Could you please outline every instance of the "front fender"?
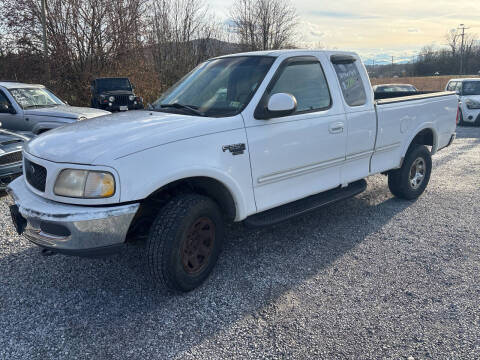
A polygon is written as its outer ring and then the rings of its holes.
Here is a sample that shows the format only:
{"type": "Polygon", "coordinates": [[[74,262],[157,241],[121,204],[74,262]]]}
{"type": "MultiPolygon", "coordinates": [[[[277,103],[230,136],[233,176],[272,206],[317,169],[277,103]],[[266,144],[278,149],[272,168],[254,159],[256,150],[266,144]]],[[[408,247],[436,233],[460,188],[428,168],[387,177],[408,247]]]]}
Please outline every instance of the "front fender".
{"type": "Polygon", "coordinates": [[[236,221],[246,218],[248,212],[246,203],[244,199],[246,198],[239,183],[232,177],[218,169],[212,168],[191,167],[187,168],[179,169],[158,181],[151,180],[141,188],[137,188],[132,197],[140,199],[147,197],[159,189],[176,181],[196,177],[206,177],[217,181],[223,184],[230,193],[235,203],[236,211],[236,221]]]}
{"type": "Polygon", "coordinates": [[[234,155],[229,151],[222,150],[222,146],[228,144],[247,144],[244,128],[229,131],[216,133],[174,142],[142,151],[114,160],[111,165],[119,172],[121,184],[121,202],[137,201],[144,199],[156,191],[173,182],[194,177],[206,177],[221,183],[230,193],[235,203],[236,211],[236,216],[235,220],[239,221],[256,212],[256,206],[253,191],[248,146],[243,153],[234,155]]]}

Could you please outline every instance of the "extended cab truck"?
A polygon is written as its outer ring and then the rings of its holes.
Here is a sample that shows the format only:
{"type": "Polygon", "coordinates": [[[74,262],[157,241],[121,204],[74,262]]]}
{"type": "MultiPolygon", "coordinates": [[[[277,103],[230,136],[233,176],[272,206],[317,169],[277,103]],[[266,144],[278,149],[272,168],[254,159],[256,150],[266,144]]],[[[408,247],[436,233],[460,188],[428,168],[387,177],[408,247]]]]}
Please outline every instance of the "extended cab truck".
{"type": "Polygon", "coordinates": [[[365,68],[356,54],[336,51],[266,51],[219,57],[201,64],[168,91],[147,110],[127,112],[80,122],[51,131],[24,145],[24,176],[12,182],[8,189],[12,199],[11,214],[18,231],[49,252],[83,255],[98,255],[116,250],[126,242],[146,238],[146,263],[154,279],[172,289],[187,291],[199,285],[210,273],[221,250],[225,221],[243,221],[250,226],[269,225],[324,205],[362,192],[366,186],[365,178],[376,173],[387,173],[390,191],[399,198],[414,199],[421,195],[428,183],[432,166],[431,155],[450,144],[455,137],[457,104],[455,93],[442,93],[387,99],[376,101],[365,68]]]}

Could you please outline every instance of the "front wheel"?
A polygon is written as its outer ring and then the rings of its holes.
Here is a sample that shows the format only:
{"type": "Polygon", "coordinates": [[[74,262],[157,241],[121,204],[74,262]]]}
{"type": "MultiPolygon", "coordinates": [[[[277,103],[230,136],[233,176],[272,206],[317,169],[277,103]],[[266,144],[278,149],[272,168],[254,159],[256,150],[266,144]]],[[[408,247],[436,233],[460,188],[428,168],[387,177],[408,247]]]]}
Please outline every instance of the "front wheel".
{"type": "Polygon", "coordinates": [[[217,260],[222,247],[224,235],[224,222],[218,205],[208,197],[196,194],[184,194],[175,198],[163,207],[154,221],[147,240],[146,254],[149,271],[154,281],[171,290],[186,292],[198,287],[210,274],[217,260]]]}
{"type": "Polygon", "coordinates": [[[391,193],[397,197],[409,200],[417,199],[424,191],[429,182],[432,166],[431,154],[427,147],[423,145],[413,145],[407,152],[403,163],[400,169],[390,171],[388,177],[388,183],[391,193]]]}

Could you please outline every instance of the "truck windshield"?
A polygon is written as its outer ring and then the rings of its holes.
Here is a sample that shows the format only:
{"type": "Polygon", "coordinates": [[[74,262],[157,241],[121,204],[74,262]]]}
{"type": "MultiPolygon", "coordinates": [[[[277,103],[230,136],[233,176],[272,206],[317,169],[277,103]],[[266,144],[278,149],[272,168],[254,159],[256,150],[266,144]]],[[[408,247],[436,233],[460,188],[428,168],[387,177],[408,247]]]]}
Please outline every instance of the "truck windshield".
{"type": "Polygon", "coordinates": [[[187,111],[188,114],[218,117],[236,115],[246,107],[275,60],[275,57],[261,56],[239,56],[211,60],[201,64],[166,91],[153,105],[153,110],[166,111],[187,111]]]}
{"type": "Polygon", "coordinates": [[[34,108],[49,107],[60,105],[64,105],[64,103],[50,91],[44,88],[17,88],[15,89],[11,89],[9,90],[11,94],[17,103],[24,109],[34,108]]]}
{"type": "Polygon", "coordinates": [[[126,78],[106,78],[102,79],[98,79],[94,82],[96,82],[96,86],[97,92],[104,92],[120,90],[131,91],[132,89],[130,81],[126,78]]]}
{"type": "Polygon", "coordinates": [[[467,82],[463,82],[462,93],[462,95],[480,95],[480,81],[465,81],[467,82]]]}

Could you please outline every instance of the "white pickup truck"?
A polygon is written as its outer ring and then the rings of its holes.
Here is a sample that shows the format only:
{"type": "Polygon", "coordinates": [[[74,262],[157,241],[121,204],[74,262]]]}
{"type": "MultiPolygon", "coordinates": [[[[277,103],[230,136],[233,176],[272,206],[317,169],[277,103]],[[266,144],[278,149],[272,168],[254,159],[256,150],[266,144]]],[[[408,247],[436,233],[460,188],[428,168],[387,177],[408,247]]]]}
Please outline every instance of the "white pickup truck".
{"type": "Polygon", "coordinates": [[[294,51],[254,52],[220,57],[202,63],[178,82],[147,110],[115,114],[79,122],[50,131],[27,143],[24,148],[24,175],[11,183],[8,190],[12,200],[11,213],[17,230],[48,253],[96,256],[113,252],[129,241],[144,239],[147,265],[154,280],[174,290],[187,291],[196,287],[209,275],[221,251],[226,221],[241,221],[250,226],[268,225],[362,192],[366,186],[364,178],[377,173],[387,174],[390,191],[399,198],[414,199],[421,195],[428,183],[432,166],[431,155],[451,144],[455,137],[458,102],[454,92],[434,93],[375,101],[367,73],[356,53],[333,51],[294,51]]]}

